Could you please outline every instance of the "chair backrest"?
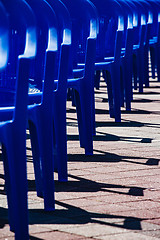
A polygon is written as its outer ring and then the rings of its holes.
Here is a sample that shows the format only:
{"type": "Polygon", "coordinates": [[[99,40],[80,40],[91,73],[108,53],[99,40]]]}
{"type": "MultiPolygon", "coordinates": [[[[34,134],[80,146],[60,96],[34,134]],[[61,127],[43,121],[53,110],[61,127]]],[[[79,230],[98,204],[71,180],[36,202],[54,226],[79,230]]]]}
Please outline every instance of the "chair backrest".
{"type": "Polygon", "coordinates": [[[123,36],[123,31],[121,30],[117,30],[116,34],[115,45],[114,60],[115,62],[119,62],[120,63],[121,50],[122,46],[123,36]]]}
{"type": "Polygon", "coordinates": [[[157,43],[159,47],[160,45],[160,16],[159,19],[158,23],[157,36],[157,43]]]}
{"type": "MultiPolygon", "coordinates": [[[[8,61],[9,51],[9,24],[6,10],[5,9],[1,2],[0,5],[0,71],[4,70],[4,69],[6,66],[8,61]]],[[[0,86],[3,79],[1,77],[0,82],[0,86]]]]}
{"type": "MultiPolygon", "coordinates": [[[[146,9],[144,7],[141,3],[141,1],[139,1],[133,0],[133,3],[135,7],[134,10],[133,16],[133,20],[134,36],[134,43],[135,45],[139,45],[140,44],[141,32],[142,25],[146,25],[147,23],[147,16],[146,18],[148,11],[146,14],[146,9]]],[[[145,28],[147,27],[142,27],[145,28]]]]}
{"type": "Polygon", "coordinates": [[[128,28],[132,28],[133,26],[133,18],[134,8],[135,8],[134,4],[125,0],[117,0],[120,5],[121,5],[122,9],[122,11],[124,19],[124,35],[122,45],[122,47],[126,48],[124,47],[126,47],[126,43],[127,37],[128,28]]]}
{"type": "Polygon", "coordinates": [[[70,14],[72,21],[72,48],[71,52],[72,56],[71,55],[72,63],[72,67],[75,68],[77,67],[77,63],[84,62],[85,62],[86,53],[86,49],[87,39],[90,38],[96,38],[98,29],[97,24],[97,14],[95,8],[91,2],[87,0],[74,0],[76,1],[68,0],[63,0],[63,2],[67,8],[70,14]]]}
{"type": "MultiPolygon", "coordinates": [[[[61,48],[61,44],[62,44],[64,40],[64,36],[68,37],[68,42],[71,42],[71,31],[72,25],[70,15],[68,10],[62,1],[58,0],[47,0],[47,1],[55,12],[56,15],[58,28],[57,27],[58,35],[58,56],[60,57],[61,48]]],[[[69,65],[70,71],[69,70],[71,77],[72,75],[72,66],[71,64],[69,65]]],[[[57,63],[59,64],[58,61],[57,63]]],[[[58,70],[58,65],[57,68],[58,70]]],[[[58,75],[58,72],[57,73],[58,75]]]]}
{"type": "MultiPolygon", "coordinates": [[[[1,2],[0,5],[0,90],[2,85],[3,86],[4,86],[6,81],[5,80],[4,78],[5,76],[6,67],[8,63],[9,51],[9,23],[6,10],[5,11],[4,7],[1,2]]],[[[0,95],[0,104],[1,106],[4,105],[4,98],[2,92],[0,95]]]]}
{"type": "Polygon", "coordinates": [[[140,48],[143,48],[144,46],[145,39],[147,27],[146,20],[145,16],[142,14],[141,17],[141,24],[140,31],[139,44],[140,48]]]}
{"type": "Polygon", "coordinates": [[[58,82],[57,89],[54,90],[59,92],[59,96],[62,96],[62,94],[65,99],[67,98],[67,82],[69,71],[69,61],[71,46],[71,33],[70,29],[68,32],[67,29],[64,33],[63,37],[63,41],[62,41],[60,54],[59,65],[58,78],[58,82]]]}
{"type": "Polygon", "coordinates": [[[155,36],[156,36],[158,24],[158,15],[159,9],[160,7],[158,2],[157,1],[147,0],[146,0],[150,7],[149,16],[149,20],[150,24],[152,21],[153,25],[150,33],[152,37],[155,36]]]}
{"type": "Polygon", "coordinates": [[[121,52],[123,40],[124,34],[124,19],[123,15],[120,15],[118,18],[118,28],[116,32],[115,42],[114,53],[114,60],[115,62],[119,62],[120,63],[121,52]]]}
{"type": "Polygon", "coordinates": [[[61,47],[61,43],[63,42],[64,35],[66,31],[68,33],[70,30],[71,32],[71,24],[72,26],[70,15],[67,8],[66,7],[60,0],[47,0],[47,1],[55,12],[57,20],[58,32],[58,41],[59,51],[61,47]]]}
{"type": "Polygon", "coordinates": [[[105,56],[111,55],[114,53],[114,49],[115,45],[114,46],[116,36],[116,32],[118,28],[118,21],[119,16],[122,16],[122,10],[121,6],[117,1],[113,0],[91,0],[92,2],[95,6],[97,10],[99,18],[99,33],[97,37],[97,47],[96,52],[97,60],[100,59],[102,60],[105,56]]]}
{"type": "Polygon", "coordinates": [[[22,122],[26,121],[27,101],[28,93],[27,95],[28,89],[28,84],[29,70],[30,60],[34,58],[36,54],[37,44],[36,31],[36,27],[34,15],[30,7],[26,3],[25,1],[21,0],[15,0],[2,1],[7,13],[9,21],[9,45],[10,47],[8,63],[5,71],[2,76],[3,80],[3,85],[0,87],[7,92],[5,100],[2,104],[4,106],[8,104],[15,105],[15,109],[13,118],[15,121],[22,122]],[[10,102],[9,95],[9,91],[14,92],[14,98],[10,102]]]}
{"type": "Polygon", "coordinates": [[[148,2],[150,1],[142,0],[140,2],[144,9],[144,15],[147,26],[146,25],[145,41],[146,42],[144,42],[147,47],[149,43],[149,39],[151,35],[151,30],[152,30],[154,26],[153,25],[154,18],[153,9],[150,3],[148,2]]]}
{"type": "MultiPolygon", "coordinates": [[[[70,22],[67,23],[63,18],[63,30],[58,28],[60,23],[57,19],[58,12],[56,16],[54,11],[54,18],[56,18],[57,24],[55,28],[54,27],[54,32],[48,36],[48,47],[46,51],[45,73],[43,89],[42,105],[43,103],[44,108],[48,108],[48,104],[52,106],[51,101],[53,101],[53,90],[58,91],[59,95],[64,97],[65,98],[66,98],[67,90],[67,83],[68,71],[69,57],[71,41],[71,35],[70,22]],[[58,84],[56,85],[56,89],[53,88],[55,79],[56,80],[58,80],[58,84]],[[55,53],[57,56],[57,58],[55,58],[55,53]],[[63,34],[61,35],[58,34],[63,34]]],[[[52,10],[58,11],[58,9],[54,7],[54,8],[49,5],[52,10]]],[[[60,5],[63,9],[63,13],[65,13],[65,9],[60,5]]],[[[53,28],[53,18],[52,20],[52,30],[53,28]]],[[[68,12],[67,11],[66,17],[69,17],[68,16],[68,12]]],[[[66,21],[69,21],[68,18],[67,19],[66,21]]]]}
{"type": "MultiPolygon", "coordinates": [[[[147,21],[150,25],[149,29],[150,33],[150,38],[152,38],[156,36],[157,35],[158,23],[158,15],[160,11],[160,2],[158,1],[149,0],[145,0],[146,4],[147,5],[143,5],[148,9],[148,21],[147,21]]],[[[144,3],[145,2],[141,3],[144,4],[144,3]]]]}
{"type": "Polygon", "coordinates": [[[90,19],[91,17],[90,24],[90,32],[89,37],[87,37],[86,49],[85,60],[84,76],[86,79],[90,79],[90,81],[88,81],[88,84],[90,84],[90,88],[94,89],[94,84],[93,77],[95,75],[93,75],[95,67],[96,51],[96,47],[97,35],[99,31],[99,27],[98,16],[95,6],[90,2],[89,3],[88,9],[90,13],[90,19]],[[91,85],[92,83],[93,85],[91,85]]]}
{"type": "MultiPolygon", "coordinates": [[[[43,87],[43,82],[45,85],[45,89],[46,89],[48,85],[51,82],[45,81],[45,84],[44,81],[45,59],[46,50],[50,51],[52,50],[57,52],[58,48],[57,24],[57,20],[55,14],[53,10],[47,2],[43,0],[26,0],[32,9],[36,17],[37,27],[37,36],[38,40],[37,51],[36,57],[33,65],[31,79],[31,84],[33,84],[40,92],[44,86],[43,87]]],[[[56,73],[54,73],[54,78],[56,78],[56,73]]],[[[55,68],[55,64],[53,64],[53,68],[55,68]]],[[[52,88],[50,89],[53,89],[53,85],[52,88]]]]}
{"type": "Polygon", "coordinates": [[[132,56],[133,49],[133,45],[134,41],[133,42],[134,35],[133,22],[133,18],[130,18],[130,14],[128,17],[128,23],[126,35],[126,39],[125,50],[125,57],[127,57],[127,58],[132,56]]]}
{"type": "Polygon", "coordinates": [[[1,1],[5,8],[7,12],[9,20],[9,40],[10,48],[8,65],[7,66],[4,80],[3,85],[0,86],[3,88],[7,88],[15,91],[16,73],[18,57],[19,55],[24,54],[25,51],[27,51],[27,55],[29,50],[28,46],[30,46],[31,51],[33,54],[33,50],[34,48],[36,52],[36,45],[37,44],[32,41],[31,36],[35,35],[36,34],[35,27],[34,28],[33,27],[33,23],[35,25],[35,19],[33,14],[30,8],[26,3],[25,1],[17,0],[9,0],[7,1],[3,0],[1,1]]]}
{"type": "Polygon", "coordinates": [[[47,1],[43,0],[27,0],[36,15],[38,31],[38,45],[37,52],[38,54],[35,60],[35,65],[36,67],[34,77],[36,85],[42,91],[42,95],[41,104],[45,107],[51,106],[54,87],[54,80],[58,80],[58,84],[57,88],[60,93],[60,89],[66,89],[67,76],[65,77],[68,67],[68,62],[69,46],[71,43],[71,31],[67,28],[68,26],[64,20],[63,30],[61,29],[62,36],[58,39],[59,35],[58,28],[59,24],[57,20],[57,16],[52,6],[47,1]],[[41,66],[43,73],[39,74],[39,67],[41,66]]]}

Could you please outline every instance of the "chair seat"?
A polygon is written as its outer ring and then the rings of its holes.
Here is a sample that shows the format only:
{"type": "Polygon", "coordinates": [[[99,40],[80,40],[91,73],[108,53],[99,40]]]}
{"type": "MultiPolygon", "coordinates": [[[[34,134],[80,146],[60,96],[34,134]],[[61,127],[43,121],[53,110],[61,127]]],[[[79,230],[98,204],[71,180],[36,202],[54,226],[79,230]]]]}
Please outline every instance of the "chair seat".
{"type": "Polygon", "coordinates": [[[139,45],[133,45],[133,51],[138,49],[139,47],[139,45]]]}
{"type": "Polygon", "coordinates": [[[95,70],[102,70],[103,68],[103,70],[108,67],[111,63],[110,61],[108,62],[99,62],[95,63],[95,70]]]}
{"type": "Polygon", "coordinates": [[[14,122],[11,120],[7,120],[9,121],[4,121],[0,122],[0,127],[2,127],[8,124],[14,122]]]}
{"type": "Polygon", "coordinates": [[[107,61],[113,61],[114,60],[114,56],[109,56],[111,57],[105,57],[104,60],[107,61]]]}
{"type": "Polygon", "coordinates": [[[152,45],[157,43],[157,38],[155,37],[149,40],[149,45],[152,45]]]}
{"type": "Polygon", "coordinates": [[[85,63],[81,63],[77,65],[79,66],[77,67],[81,67],[78,69],[73,69],[73,74],[74,78],[76,78],[84,76],[84,69],[82,69],[80,68],[85,66],[85,63]]]}

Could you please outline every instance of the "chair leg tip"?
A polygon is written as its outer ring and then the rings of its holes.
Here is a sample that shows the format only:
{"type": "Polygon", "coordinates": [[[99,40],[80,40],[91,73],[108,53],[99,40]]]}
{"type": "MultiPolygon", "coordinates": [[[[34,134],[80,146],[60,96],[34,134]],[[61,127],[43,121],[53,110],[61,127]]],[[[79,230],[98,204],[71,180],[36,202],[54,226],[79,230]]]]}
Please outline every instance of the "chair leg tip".
{"type": "Polygon", "coordinates": [[[45,207],[45,211],[48,212],[55,211],[55,207],[45,207]]]}
{"type": "Polygon", "coordinates": [[[43,198],[43,193],[41,192],[37,192],[37,196],[41,198],[43,198]]]}
{"type": "Polygon", "coordinates": [[[68,178],[67,177],[65,178],[59,178],[58,181],[61,182],[68,182],[68,178]]]}
{"type": "Polygon", "coordinates": [[[90,156],[94,155],[93,154],[93,151],[85,151],[85,155],[90,156]]]}

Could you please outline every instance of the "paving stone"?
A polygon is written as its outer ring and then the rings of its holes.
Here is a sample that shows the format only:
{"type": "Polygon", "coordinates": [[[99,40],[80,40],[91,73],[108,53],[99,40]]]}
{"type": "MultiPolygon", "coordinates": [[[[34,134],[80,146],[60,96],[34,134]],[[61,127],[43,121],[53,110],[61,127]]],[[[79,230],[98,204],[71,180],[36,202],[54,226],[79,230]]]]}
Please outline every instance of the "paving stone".
{"type": "Polygon", "coordinates": [[[128,232],[130,231],[124,228],[118,227],[107,225],[100,224],[94,223],[96,224],[90,223],[77,227],[68,228],[64,231],[71,233],[81,235],[87,237],[91,237],[95,238],[96,236],[100,236],[105,234],[109,235],[112,234],[128,232]]]}
{"type": "Polygon", "coordinates": [[[96,237],[97,239],[102,240],[136,240],[134,239],[143,240],[157,240],[160,238],[148,236],[142,233],[143,234],[133,233],[135,232],[131,232],[129,233],[125,233],[115,234],[107,236],[106,235],[98,237],[96,237]]]}
{"type": "Polygon", "coordinates": [[[68,240],[91,240],[94,238],[87,238],[83,236],[79,236],[75,234],[73,234],[57,231],[53,231],[51,232],[41,233],[33,234],[32,237],[35,237],[39,239],[48,240],[65,240],[63,239],[68,240]]]}
{"type": "Polygon", "coordinates": [[[10,231],[9,225],[8,224],[4,222],[4,226],[1,220],[0,223],[0,239],[6,240],[6,238],[7,240],[9,236],[10,238],[14,239],[14,233],[10,231]]]}

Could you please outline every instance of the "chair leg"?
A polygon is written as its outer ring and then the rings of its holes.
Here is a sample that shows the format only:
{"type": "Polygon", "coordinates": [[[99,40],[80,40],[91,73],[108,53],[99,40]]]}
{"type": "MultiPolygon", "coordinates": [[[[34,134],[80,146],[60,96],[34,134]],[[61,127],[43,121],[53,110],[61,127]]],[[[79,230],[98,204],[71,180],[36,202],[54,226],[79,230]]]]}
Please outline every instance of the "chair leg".
{"type": "Polygon", "coordinates": [[[113,95],[112,87],[111,76],[109,72],[107,70],[105,75],[104,73],[104,78],[107,85],[108,98],[109,108],[110,117],[113,118],[115,117],[114,110],[113,95]]]}
{"type": "Polygon", "coordinates": [[[121,95],[120,90],[121,92],[120,87],[120,68],[119,64],[114,63],[114,64],[111,65],[111,75],[113,90],[114,107],[115,117],[115,121],[117,122],[121,122],[121,95]]]}
{"type": "Polygon", "coordinates": [[[138,54],[137,61],[138,76],[139,80],[139,93],[143,93],[143,89],[144,77],[144,52],[141,52],[138,54]]]}
{"type": "MultiPolygon", "coordinates": [[[[75,90],[76,107],[78,124],[79,133],[80,145],[83,148],[85,148],[85,154],[88,155],[92,154],[93,150],[93,146],[92,142],[93,140],[93,136],[96,135],[95,124],[95,108],[94,93],[88,93],[87,96],[87,98],[83,92],[83,94],[78,92],[75,90]],[[88,141],[87,143],[86,137],[86,133],[88,137],[88,141]],[[89,128],[87,126],[88,124],[89,128]],[[85,103],[86,100],[86,105],[85,103]],[[82,111],[83,108],[83,113],[82,111]]],[[[84,92],[84,89],[81,91],[84,92]]]]}
{"type": "Polygon", "coordinates": [[[26,139],[20,135],[24,134],[19,133],[13,129],[10,131],[9,137],[7,140],[6,147],[7,159],[7,163],[5,163],[5,173],[6,175],[8,170],[10,175],[9,177],[10,181],[8,186],[7,189],[9,208],[11,218],[10,217],[11,223],[11,227],[13,227],[15,232],[15,239],[18,240],[23,240],[21,239],[27,240],[29,239],[28,232],[28,217],[27,194],[27,187],[26,164],[26,139]]]}
{"type": "Polygon", "coordinates": [[[132,67],[130,63],[129,65],[130,59],[127,59],[126,57],[125,61],[125,65],[124,65],[125,67],[123,71],[124,75],[124,81],[125,95],[126,109],[127,111],[131,111],[131,107],[132,95],[132,69],[131,69],[132,67]]]}
{"type": "Polygon", "coordinates": [[[152,77],[154,80],[155,78],[155,70],[156,60],[155,62],[156,58],[155,53],[155,48],[151,46],[150,49],[151,63],[152,77]]]}
{"type": "Polygon", "coordinates": [[[80,87],[80,99],[81,109],[83,109],[82,114],[82,118],[83,130],[85,138],[85,154],[88,155],[92,155],[93,153],[93,123],[94,103],[94,88],[90,87],[89,90],[84,88],[83,83],[82,83],[80,87]]]}
{"type": "Polygon", "coordinates": [[[54,125],[55,137],[56,151],[55,156],[58,173],[58,177],[59,181],[64,182],[65,182],[68,180],[67,167],[67,142],[66,123],[66,99],[57,99],[61,96],[56,96],[56,101],[54,101],[53,113],[54,119],[54,125]],[[58,104],[55,103],[59,102],[58,103],[58,104]]]}
{"type": "Polygon", "coordinates": [[[46,211],[51,211],[55,209],[54,200],[54,183],[53,164],[53,128],[53,124],[51,116],[47,116],[47,114],[51,114],[50,113],[42,111],[40,115],[39,124],[37,124],[37,131],[39,142],[39,148],[41,160],[42,168],[42,174],[43,188],[44,206],[46,211]]]}
{"type": "Polygon", "coordinates": [[[100,70],[97,70],[95,73],[95,80],[94,85],[97,90],[99,90],[100,84],[100,70]]]}
{"type": "Polygon", "coordinates": [[[13,187],[12,189],[11,184],[10,170],[7,154],[6,148],[4,144],[2,144],[2,153],[4,165],[5,181],[5,187],[7,195],[8,209],[9,218],[10,230],[14,232],[15,231],[14,216],[14,211],[13,200],[12,196],[14,195],[13,187]]]}
{"type": "Polygon", "coordinates": [[[39,197],[43,197],[42,180],[42,172],[40,158],[39,148],[38,141],[37,132],[36,127],[32,121],[29,121],[29,127],[31,143],[32,152],[33,160],[34,169],[35,177],[36,186],[37,196],[39,197]]]}
{"type": "Polygon", "coordinates": [[[138,73],[137,66],[137,58],[136,54],[133,54],[133,72],[134,86],[134,90],[137,90],[137,71],[138,73]]]}
{"type": "Polygon", "coordinates": [[[149,70],[148,63],[149,65],[148,60],[149,62],[148,55],[148,48],[147,46],[144,52],[144,81],[145,87],[149,87],[149,70]]]}
{"type": "Polygon", "coordinates": [[[75,97],[76,107],[77,117],[78,125],[79,133],[80,147],[85,148],[85,135],[83,127],[82,111],[81,106],[82,108],[80,98],[78,91],[74,90],[75,92],[75,97]]]}
{"type": "Polygon", "coordinates": [[[120,67],[120,81],[121,95],[121,107],[124,107],[125,99],[124,84],[125,84],[124,81],[124,72],[123,67],[120,67]]]}
{"type": "Polygon", "coordinates": [[[160,83],[160,47],[158,44],[156,51],[157,67],[157,74],[158,80],[160,83]]]}

